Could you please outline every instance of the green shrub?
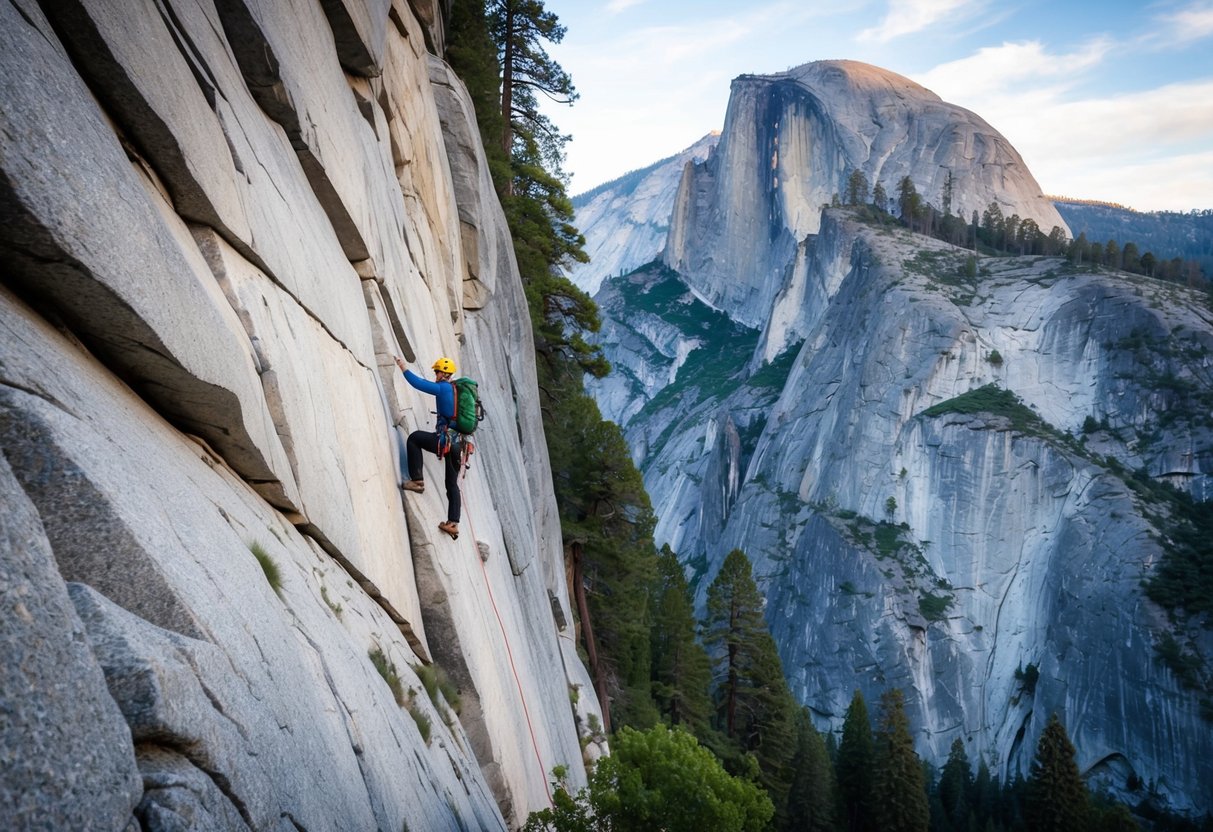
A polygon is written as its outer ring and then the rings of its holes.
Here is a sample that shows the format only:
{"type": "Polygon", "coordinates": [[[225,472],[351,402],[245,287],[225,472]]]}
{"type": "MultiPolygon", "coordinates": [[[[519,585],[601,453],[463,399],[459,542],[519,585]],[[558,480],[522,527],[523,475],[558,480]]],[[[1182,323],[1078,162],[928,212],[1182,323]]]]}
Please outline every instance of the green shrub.
{"type": "Polygon", "coordinates": [[[923,617],[929,621],[939,621],[943,619],[948,608],[953,600],[952,596],[946,595],[935,595],[927,592],[919,598],[919,610],[923,617]]]}
{"type": "Polygon", "coordinates": [[[403,689],[399,675],[394,665],[377,645],[368,651],[368,655],[374,667],[385,681],[390,689],[397,704],[402,706],[405,702],[403,689]]]}
{"type": "Polygon", "coordinates": [[[440,692],[448,706],[458,715],[461,710],[461,700],[458,689],[443,670],[436,664],[416,666],[414,670],[432,703],[437,710],[442,711],[438,696],[440,692]]]}
{"type": "Polygon", "coordinates": [[[282,583],[280,570],[276,563],[259,542],[254,542],[249,545],[250,551],[259,563],[269,584],[276,594],[281,595],[282,583]]]}
{"type": "Polygon", "coordinates": [[[1003,358],[997,349],[990,352],[987,356],[987,361],[994,366],[1001,366],[1003,363],[1003,358]]]}
{"type": "Polygon", "coordinates": [[[1021,684],[1022,689],[1029,695],[1033,695],[1035,691],[1039,678],[1039,668],[1033,663],[1029,663],[1026,668],[1022,667],[1016,668],[1015,677],[1021,684]]]}
{"type": "Polygon", "coordinates": [[[432,730],[432,724],[430,719],[416,703],[414,695],[409,697],[407,704],[407,709],[416,724],[423,741],[428,745],[430,741],[432,730]]]}
{"type": "Polygon", "coordinates": [[[332,601],[327,592],[327,589],[322,583],[321,588],[321,593],[322,599],[330,609],[331,609],[338,619],[340,619],[343,611],[343,607],[340,603],[336,603],[332,601]]]}

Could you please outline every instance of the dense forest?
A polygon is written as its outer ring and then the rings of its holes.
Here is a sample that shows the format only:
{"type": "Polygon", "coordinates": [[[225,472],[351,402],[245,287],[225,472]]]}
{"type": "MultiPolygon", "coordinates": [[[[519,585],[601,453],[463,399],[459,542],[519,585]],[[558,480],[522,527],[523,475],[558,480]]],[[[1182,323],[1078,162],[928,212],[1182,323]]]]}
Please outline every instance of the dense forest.
{"type": "MultiPolygon", "coordinates": [[[[1030,777],[1000,784],[983,760],[972,761],[959,739],[940,772],[924,764],[915,753],[901,691],[889,690],[880,699],[875,725],[856,691],[839,737],[818,733],[807,711],[793,700],[764,617],[764,600],[743,551],[732,551],[708,589],[705,615],[698,619],[683,568],[674,552],[653,545],[654,511],[618,426],[604,419],[583,386],[586,374],[601,378],[611,367],[588,338],[600,324],[595,303],[566,277],[564,269],[586,259],[562,168],[567,138],[540,108],[541,98],[572,105],[577,96],[572,80],[544,48],[561,41],[566,31],[541,0],[473,0],[453,4],[447,59],[469,86],[495,186],[507,216],[531,313],[541,404],[578,628],[579,649],[591,673],[605,722],[582,730],[609,735],[612,753],[593,768],[587,788],[573,791],[560,767],[551,773],[556,787],[551,807],[530,817],[527,830],[591,830],[904,830],[1135,829],[1138,825],[1126,808],[1093,798],[1081,780],[1064,727],[1054,718],[1041,738],[1030,777]]],[[[969,235],[971,229],[934,216],[932,208],[909,204],[909,218],[936,233],[969,235]]],[[[1038,244],[1020,221],[1011,229],[1004,223],[985,245],[1038,244]]],[[[1157,828],[1198,828],[1179,821],[1154,819],[1157,828]]],[[[1146,798],[1150,785],[1136,784],[1146,798]]]]}

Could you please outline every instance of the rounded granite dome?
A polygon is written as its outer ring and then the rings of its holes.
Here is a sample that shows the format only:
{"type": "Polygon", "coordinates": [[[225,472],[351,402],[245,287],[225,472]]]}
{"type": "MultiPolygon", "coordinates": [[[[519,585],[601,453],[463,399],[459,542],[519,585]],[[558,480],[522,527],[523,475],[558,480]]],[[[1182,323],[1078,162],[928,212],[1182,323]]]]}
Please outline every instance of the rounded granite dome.
{"type": "Polygon", "coordinates": [[[928,89],[897,73],[869,64],[852,60],[822,60],[801,65],[783,73],[809,88],[832,95],[854,96],[864,94],[879,94],[892,93],[901,97],[918,98],[926,101],[941,102],[940,97],[928,89]]]}

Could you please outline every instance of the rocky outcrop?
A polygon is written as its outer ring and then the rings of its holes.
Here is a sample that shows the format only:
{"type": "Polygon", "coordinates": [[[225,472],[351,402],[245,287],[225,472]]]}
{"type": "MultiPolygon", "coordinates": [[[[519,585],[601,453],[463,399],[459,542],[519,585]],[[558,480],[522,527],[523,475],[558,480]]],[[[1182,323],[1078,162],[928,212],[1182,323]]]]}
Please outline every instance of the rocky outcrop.
{"type": "Polygon", "coordinates": [[[709,304],[723,310],[739,322],[755,328],[763,326],[773,297],[785,285],[788,265],[805,237],[818,231],[821,208],[844,191],[851,171],[862,170],[872,187],[879,183],[892,198],[902,177],[909,176],[921,196],[942,211],[944,182],[953,176],[951,211],[964,217],[998,202],[1005,214],[1033,218],[1042,229],[1067,228],[1012,146],[980,117],[891,72],[854,61],[820,61],[770,76],[741,76],[734,80],[720,143],[705,162],[688,167],[677,191],[664,262],[685,276],[689,285],[709,304]]]}
{"type": "Polygon", "coordinates": [[[719,131],[712,131],[694,144],[677,154],[598,186],[572,199],[576,225],[585,237],[585,250],[590,262],[572,265],[569,276],[578,286],[591,295],[596,294],[605,278],[626,273],[657,258],[664,249],[676,190],[688,162],[702,162],[720,139],[719,131]]]}
{"type": "Polygon", "coordinates": [[[982,258],[970,278],[968,253],[901,229],[866,225],[840,210],[825,213],[819,233],[797,254],[790,281],[761,333],[688,325],[711,312],[668,272],[637,273],[603,286],[621,307],[606,307],[614,323],[659,318],[664,329],[633,327],[627,351],[606,350],[616,364],[660,364],[671,343],[696,341],[667,385],[647,394],[643,408],[631,413],[625,429],[658,515],[657,539],[674,547],[705,589],[725,554],[737,546],[749,553],[767,596],[767,616],[794,690],[824,727],[838,729],[854,688],[873,701],[889,686],[905,688],[921,754],[940,764],[955,737],[1002,774],[1025,772],[1048,714],[1059,712],[1079,751],[1079,764],[1094,784],[1119,792],[1132,773],[1177,809],[1205,811],[1213,750],[1199,692],[1184,685],[1156,649],[1171,637],[1203,656],[1213,647],[1208,630],[1174,623],[1142,590],[1162,555],[1168,507],[1141,484],[1167,479],[1198,497],[1208,495],[1213,467],[1213,428],[1208,419],[1213,323],[1200,295],[1181,287],[1127,274],[1079,272],[1056,258],[982,258]],[[764,344],[792,344],[764,365],[764,344]]]}
{"type": "Polygon", "coordinates": [[[564,630],[570,618],[558,524],[536,399],[526,304],[465,91],[441,59],[443,4],[390,2],[256,3],[17,2],[0,7],[0,69],[7,80],[0,115],[0,244],[5,265],[0,293],[0,446],[3,450],[6,711],[21,716],[5,727],[2,826],[123,828],[507,828],[548,803],[547,776],[559,764],[583,782],[582,750],[568,690],[589,683],[564,630]],[[445,508],[437,466],[426,471],[433,488],[404,502],[398,489],[403,436],[432,422],[432,401],[407,387],[394,367],[395,355],[422,362],[442,353],[479,381],[488,412],[464,486],[463,534],[453,543],[434,529],[445,508]],[[459,705],[425,691],[436,664],[459,688],[459,705]]]}

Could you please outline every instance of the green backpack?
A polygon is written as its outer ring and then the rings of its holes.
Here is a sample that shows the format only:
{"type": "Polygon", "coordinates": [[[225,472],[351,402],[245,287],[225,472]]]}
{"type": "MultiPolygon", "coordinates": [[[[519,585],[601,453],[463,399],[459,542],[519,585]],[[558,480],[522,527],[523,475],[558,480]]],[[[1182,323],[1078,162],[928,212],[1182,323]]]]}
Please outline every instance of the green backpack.
{"type": "Polygon", "coordinates": [[[479,399],[477,382],[469,378],[462,377],[451,382],[454,388],[455,406],[455,415],[450,424],[457,432],[465,435],[472,434],[476,429],[478,425],[485,417],[486,413],[479,399]]]}

